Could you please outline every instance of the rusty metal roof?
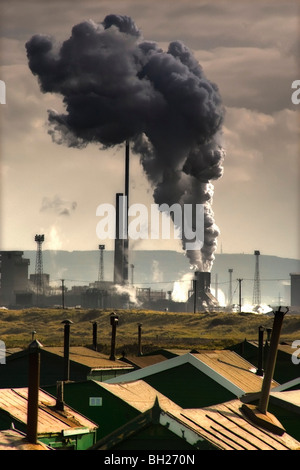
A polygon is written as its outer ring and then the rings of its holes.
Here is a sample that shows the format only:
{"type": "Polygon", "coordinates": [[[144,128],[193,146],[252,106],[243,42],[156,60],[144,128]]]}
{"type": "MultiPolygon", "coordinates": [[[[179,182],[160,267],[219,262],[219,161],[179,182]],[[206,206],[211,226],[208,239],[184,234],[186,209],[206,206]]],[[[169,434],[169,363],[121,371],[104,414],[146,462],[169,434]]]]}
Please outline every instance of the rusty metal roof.
{"type": "MultiPolygon", "coordinates": [[[[38,428],[38,434],[42,435],[50,433],[60,433],[66,430],[74,429],[73,430],[85,428],[88,430],[94,430],[99,426],[71,408],[65,405],[63,413],[55,409],[56,400],[54,397],[40,389],[39,392],[38,428]]],[[[0,410],[3,410],[10,414],[12,418],[26,424],[27,422],[28,388],[16,388],[14,389],[0,389],[0,410]]]]}
{"type": "MultiPolygon", "coordinates": [[[[175,367],[181,366],[188,363],[211,378],[234,394],[239,397],[246,394],[259,392],[261,390],[263,378],[255,374],[256,368],[246,360],[234,352],[229,350],[214,350],[210,351],[204,351],[200,353],[192,353],[184,354],[150,366],[108,380],[107,383],[117,383],[126,382],[143,379],[151,375],[162,372],[175,367]]],[[[278,385],[273,379],[271,386],[272,388],[278,385]]],[[[191,375],[191,381],[193,380],[191,375]]]]}
{"type": "Polygon", "coordinates": [[[124,361],[137,367],[140,368],[146,367],[163,361],[168,360],[166,357],[160,354],[153,354],[155,355],[139,356],[127,356],[121,361],[125,360],[124,361]]]}
{"type": "Polygon", "coordinates": [[[99,383],[101,387],[105,388],[108,391],[129,404],[141,412],[144,412],[152,407],[157,398],[160,408],[164,410],[181,409],[180,407],[171,400],[159,392],[150,385],[142,380],[137,381],[117,384],[111,384],[104,382],[99,383]]]}
{"type": "Polygon", "coordinates": [[[11,430],[6,430],[0,431],[0,451],[3,450],[51,450],[49,447],[42,443],[33,444],[28,442],[25,435],[19,431],[10,429],[11,430]]]}
{"type": "MultiPolygon", "coordinates": [[[[132,370],[133,367],[119,360],[111,361],[109,357],[103,354],[88,348],[84,347],[70,347],[69,354],[70,361],[76,362],[82,365],[84,365],[92,369],[125,369],[132,370]]],[[[64,356],[64,349],[62,345],[62,347],[58,346],[59,347],[44,347],[42,350],[62,357],[64,356]]]]}
{"type": "Polygon", "coordinates": [[[286,433],[280,436],[253,423],[245,416],[241,410],[241,401],[237,399],[235,400],[201,409],[183,409],[179,412],[174,410],[171,411],[170,415],[174,416],[190,427],[222,450],[300,450],[300,443],[295,439],[286,433]]]}
{"type": "MultiPolygon", "coordinates": [[[[259,391],[261,389],[263,377],[256,375],[256,369],[253,365],[233,351],[227,350],[216,350],[214,351],[205,351],[193,355],[223,377],[247,393],[251,393],[259,391]]],[[[273,380],[271,387],[275,387],[279,384],[273,380]]]]}
{"type": "Polygon", "coordinates": [[[125,441],[153,423],[166,427],[172,433],[182,438],[191,445],[201,449],[202,443],[205,440],[212,444],[217,450],[300,450],[300,443],[285,432],[281,435],[275,434],[271,431],[251,422],[241,411],[242,404],[239,398],[225,403],[201,409],[184,409],[175,406],[164,411],[157,399],[153,406],[132,420],[99,441],[93,446],[91,450],[105,450],[112,449],[121,442],[125,441]]]}

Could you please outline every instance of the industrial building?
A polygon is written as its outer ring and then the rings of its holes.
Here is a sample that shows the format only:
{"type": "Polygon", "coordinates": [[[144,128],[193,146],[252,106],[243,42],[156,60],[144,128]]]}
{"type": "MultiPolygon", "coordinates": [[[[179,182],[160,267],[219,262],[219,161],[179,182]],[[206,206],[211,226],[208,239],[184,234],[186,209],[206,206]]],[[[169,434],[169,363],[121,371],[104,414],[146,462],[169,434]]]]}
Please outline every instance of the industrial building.
{"type": "Polygon", "coordinates": [[[23,305],[32,302],[32,293],[29,288],[28,273],[28,268],[31,260],[23,258],[23,251],[0,251],[0,272],[1,276],[0,283],[0,302],[1,306],[6,306],[6,307],[18,305],[18,304],[23,305]]]}
{"type": "Polygon", "coordinates": [[[291,282],[291,306],[294,307],[300,307],[300,273],[292,273],[290,274],[291,282]]]}

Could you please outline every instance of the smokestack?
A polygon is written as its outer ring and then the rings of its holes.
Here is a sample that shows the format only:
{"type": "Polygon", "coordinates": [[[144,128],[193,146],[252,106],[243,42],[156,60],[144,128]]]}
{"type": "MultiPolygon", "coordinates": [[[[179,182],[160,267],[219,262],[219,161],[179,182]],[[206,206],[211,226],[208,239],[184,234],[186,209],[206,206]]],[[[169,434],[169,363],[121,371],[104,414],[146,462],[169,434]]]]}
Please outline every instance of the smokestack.
{"type": "Polygon", "coordinates": [[[197,309],[205,306],[210,307],[214,307],[218,305],[218,301],[211,293],[210,289],[211,277],[211,273],[209,272],[195,271],[194,288],[194,311],[197,311],[197,309]]]}
{"type": "Polygon", "coordinates": [[[111,349],[110,360],[115,361],[115,357],[116,341],[116,328],[118,324],[118,317],[115,312],[112,312],[110,315],[110,323],[112,327],[111,345],[111,349]]]}
{"type": "Polygon", "coordinates": [[[29,358],[29,366],[28,389],[28,396],[27,419],[27,438],[30,443],[37,444],[38,413],[39,397],[40,373],[40,351],[43,346],[39,341],[35,340],[28,346],[29,358]]]}
{"type": "MultiPolygon", "coordinates": [[[[29,69],[37,78],[42,92],[60,94],[65,105],[64,113],[48,110],[49,132],[54,142],[82,149],[91,143],[99,143],[107,148],[126,141],[126,179],[128,175],[129,157],[129,139],[135,153],[139,154],[142,167],[153,190],[153,197],[156,204],[179,204],[182,208],[187,204],[200,204],[204,206],[204,237],[202,249],[186,248],[191,267],[201,270],[211,270],[217,245],[219,230],[215,223],[212,209],[213,191],[213,182],[222,176],[225,151],[222,147],[222,129],[225,111],[217,85],[209,80],[192,52],[180,41],[172,41],[165,52],[153,41],[144,39],[133,19],[124,15],[108,15],[99,23],[90,20],[74,25],[68,38],[57,47],[53,38],[40,34],[34,35],[26,44],[29,69]],[[99,77],[99,70],[105,70],[105,81],[99,77]],[[108,99],[114,89],[114,100],[108,99]],[[97,99],[91,100],[91,89],[97,99]]],[[[125,283],[128,278],[126,261],[124,272],[125,283]]],[[[125,192],[128,197],[128,179],[125,180],[125,192]]]]}
{"type": "Polygon", "coordinates": [[[70,338],[70,326],[73,322],[70,320],[65,320],[60,323],[64,324],[64,373],[63,378],[64,376],[64,381],[69,381],[70,377],[70,362],[69,358],[70,338]]]}
{"type": "Polygon", "coordinates": [[[259,326],[258,331],[258,367],[256,373],[256,375],[262,376],[264,375],[263,364],[263,355],[264,343],[263,345],[264,339],[264,332],[265,328],[263,326],[259,326]]]}
{"type": "MultiPolygon", "coordinates": [[[[114,264],[114,283],[121,285],[123,284],[123,269],[124,247],[124,240],[121,236],[120,229],[120,211],[121,205],[123,201],[123,193],[116,193],[116,228],[115,241],[114,264]]],[[[122,213],[123,215],[123,210],[122,213]]]]}
{"type": "Polygon", "coordinates": [[[128,266],[129,248],[128,225],[128,220],[129,198],[129,142],[130,141],[126,140],[125,153],[125,195],[126,199],[125,212],[125,223],[126,231],[124,243],[123,262],[123,280],[125,284],[128,284],[129,272],[128,266]]]}
{"type": "Polygon", "coordinates": [[[141,356],[142,354],[141,337],[142,328],[142,324],[140,322],[138,325],[138,356],[141,356]]]}

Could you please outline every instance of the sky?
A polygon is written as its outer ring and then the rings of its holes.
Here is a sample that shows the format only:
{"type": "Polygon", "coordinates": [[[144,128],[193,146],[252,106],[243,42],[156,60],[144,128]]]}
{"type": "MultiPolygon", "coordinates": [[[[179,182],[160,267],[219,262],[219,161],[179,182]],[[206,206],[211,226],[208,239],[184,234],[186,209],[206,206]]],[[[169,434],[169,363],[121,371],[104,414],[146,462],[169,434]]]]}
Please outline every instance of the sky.
{"type": "MultiPolygon", "coordinates": [[[[64,112],[61,94],[42,93],[37,79],[29,68],[25,45],[34,34],[50,35],[61,43],[70,37],[73,26],[89,19],[100,24],[108,14],[126,15],[132,18],[146,40],[155,41],[165,52],[172,41],[180,41],[192,51],[208,79],[218,85],[225,111],[223,127],[223,143],[226,153],[223,164],[224,174],[213,183],[214,190],[212,207],[215,221],[219,229],[217,253],[251,253],[259,249],[261,254],[300,259],[299,232],[299,116],[300,106],[292,103],[292,82],[300,79],[299,62],[299,9],[296,1],[165,0],[146,2],[140,0],[34,1],[0,0],[0,79],[6,84],[6,104],[0,104],[0,139],[1,187],[0,250],[35,250],[35,234],[45,234],[43,249],[66,250],[94,250],[104,243],[107,249],[113,249],[113,241],[99,239],[95,230],[99,221],[96,211],[100,204],[115,204],[115,194],[124,191],[124,164],[125,147],[121,144],[105,149],[94,143],[80,149],[56,144],[47,132],[48,108],[64,112]]],[[[130,153],[130,203],[153,204],[153,190],[144,172],[138,155],[130,153]]],[[[182,251],[179,240],[148,240],[136,240],[131,245],[131,249],[174,249],[182,251]]]]}

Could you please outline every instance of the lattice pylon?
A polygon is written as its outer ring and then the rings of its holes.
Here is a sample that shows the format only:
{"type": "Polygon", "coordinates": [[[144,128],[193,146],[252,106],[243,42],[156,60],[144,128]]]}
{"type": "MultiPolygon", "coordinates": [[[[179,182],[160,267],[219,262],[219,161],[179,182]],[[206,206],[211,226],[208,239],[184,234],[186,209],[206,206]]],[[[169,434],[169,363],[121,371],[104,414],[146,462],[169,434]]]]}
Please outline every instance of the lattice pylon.
{"type": "Polygon", "coordinates": [[[42,248],[42,244],[44,241],[44,235],[35,235],[35,240],[37,244],[36,260],[35,273],[35,283],[37,299],[39,296],[44,294],[43,270],[42,248]]]}

